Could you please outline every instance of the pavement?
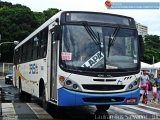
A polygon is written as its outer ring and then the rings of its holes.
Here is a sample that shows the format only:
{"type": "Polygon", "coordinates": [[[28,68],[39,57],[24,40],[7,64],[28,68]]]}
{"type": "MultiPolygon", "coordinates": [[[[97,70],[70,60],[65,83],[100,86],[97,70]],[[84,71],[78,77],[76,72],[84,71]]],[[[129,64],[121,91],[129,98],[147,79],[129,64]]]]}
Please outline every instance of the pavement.
{"type": "MultiPolygon", "coordinates": [[[[156,102],[154,102],[152,101],[153,97],[152,95],[152,91],[149,91],[148,96],[148,100],[147,105],[150,106],[157,108],[160,108],[160,102],[159,104],[156,99],[156,102]]],[[[142,102],[142,96],[140,102],[141,104],[142,102]]],[[[144,103],[144,105],[145,105],[145,104],[144,103]]]]}
{"type": "Polygon", "coordinates": [[[0,80],[4,80],[5,76],[0,76],[0,80]]]}

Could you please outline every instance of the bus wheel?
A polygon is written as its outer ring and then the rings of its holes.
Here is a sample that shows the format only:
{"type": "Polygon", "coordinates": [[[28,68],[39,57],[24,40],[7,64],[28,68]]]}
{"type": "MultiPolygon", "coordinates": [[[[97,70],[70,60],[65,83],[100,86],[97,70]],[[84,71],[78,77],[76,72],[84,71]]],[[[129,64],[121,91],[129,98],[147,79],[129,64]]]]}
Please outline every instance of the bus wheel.
{"type": "Polygon", "coordinates": [[[110,105],[96,105],[97,110],[105,111],[109,109],[110,107],[110,105]]]}
{"type": "Polygon", "coordinates": [[[24,101],[25,94],[22,90],[21,80],[19,80],[19,97],[20,101],[24,101]]]}
{"type": "Polygon", "coordinates": [[[25,101],[27,102],[31,102],[31,96],[32,98],[31,94],[25,92],[25,101]]]}
{"type": "Polygon", "coordinates": [[[48,110],[48,102],[46,101],[46,97],[45,88],[43,86],[42,97],[42,107],[46,110],[48,110]]]}
{"type": "Polygon", "coordinates": [[[31,100],[31,95],[30,94],[23,91],[22,92],[22,88],[21,81],[19,81],[19,97],[20,101],[25,102],[30,102],[31,100]]]}

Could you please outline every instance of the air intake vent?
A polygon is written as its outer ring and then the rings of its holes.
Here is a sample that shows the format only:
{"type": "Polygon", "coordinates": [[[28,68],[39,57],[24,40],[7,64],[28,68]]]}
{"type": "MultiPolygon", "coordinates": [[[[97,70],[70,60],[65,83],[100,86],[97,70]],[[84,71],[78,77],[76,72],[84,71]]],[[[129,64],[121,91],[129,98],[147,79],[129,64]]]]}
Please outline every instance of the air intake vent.
{"type": "Polygon", "coordinates": [[[111,103],[116,102],[120,102],[124,101],[125,98],[123,97],[97,97],[99,98],[95,97],[97,98],[83,98],[83,101],[86,102],[100,103],[109,102],[113,102],[111,103]]]}
{"type": "Polygon", "coordinates": [[[117,80],[115,79],[93,79],[93,81],[106,82],[112,82],[117,80]]]}
{"type": "Polygon", "coordinates": [[[83,84],[82,87],[87,90],[91,90],[102,91],[107,91],[120,90],[124,88],[126,86],[124,85],[91,85],[83,84]]]}
{"type": "Polygon", "coordinates": [[[106,80],[104,79],[93,79],[93,81],[97,81],[104,82],[106,80]]]}
{"type": "Polygon", "coordinates": [[[106,79],[106,83],[108,80],[109,82],[118,80],[116,79],[106,79]]]}

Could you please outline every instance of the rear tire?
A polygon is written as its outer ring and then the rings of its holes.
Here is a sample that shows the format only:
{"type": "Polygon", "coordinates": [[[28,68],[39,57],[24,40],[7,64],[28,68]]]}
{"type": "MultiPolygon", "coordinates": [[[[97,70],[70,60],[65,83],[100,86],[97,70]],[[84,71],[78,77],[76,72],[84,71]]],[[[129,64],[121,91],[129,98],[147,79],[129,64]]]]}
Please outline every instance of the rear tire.
{"type": "Polygon", "coordinates": [[[42,107],[46,110],[48,110],[48,104],[49,104],[46,100],[46,99],[45,86],[44,88],[43,86],[42,97],[42,107]]]}
{"type": "Polygon", "coordinates": [[[97,110],[104,111],[108,110],[110,107],[110,105],[96,105],[97,110]]]}
{"type": "Polygon", "coordinates": [[[21,80],[19,80],[19,98],[21,102],[30,102],[31,100],[31,94],[27,93],[22,90],[22,87],[21,80]]]}

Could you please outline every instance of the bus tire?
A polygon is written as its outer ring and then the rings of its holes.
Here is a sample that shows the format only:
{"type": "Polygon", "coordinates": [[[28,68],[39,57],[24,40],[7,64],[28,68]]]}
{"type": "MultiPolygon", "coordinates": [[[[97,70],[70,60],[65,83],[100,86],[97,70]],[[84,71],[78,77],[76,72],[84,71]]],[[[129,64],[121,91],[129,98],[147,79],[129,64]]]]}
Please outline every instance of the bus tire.
{"type": "Polygon", "coordinates": [[[22,87],[21,80],[19,80],[19,97],[20,101],[25,102],[30,102],[31,100],[31,94],[27,93],[22,90],[22,87]]]}
{"type": "Polygon", "coordinates": [[[47,103],[46,98],[45,87],[43,87],[42,95],[41,99],[42,97],[42,107],[46,110],[48,110],[48,101],[47,103]]]}
{"type": "Polygon", "coordinates": [[[97,110],[105,111],[109,109],[110,107],[110,105],[96,105],[97,110]]]}
{"type": "Polygon", "coordinates": [[[24,94],[22,90],[21,80],[19,80],[19,90],[18,88],[19,92],[19,98],[21,101],[23,97],[24,99],[24,94]]]}
{"type": "Polygon", "coordinates": [[[25,93],[25,101],[27,102],[31,102],[31,94],[30,94],[26,92],[25,93]]]}

